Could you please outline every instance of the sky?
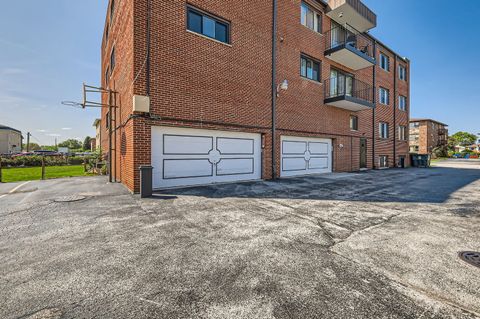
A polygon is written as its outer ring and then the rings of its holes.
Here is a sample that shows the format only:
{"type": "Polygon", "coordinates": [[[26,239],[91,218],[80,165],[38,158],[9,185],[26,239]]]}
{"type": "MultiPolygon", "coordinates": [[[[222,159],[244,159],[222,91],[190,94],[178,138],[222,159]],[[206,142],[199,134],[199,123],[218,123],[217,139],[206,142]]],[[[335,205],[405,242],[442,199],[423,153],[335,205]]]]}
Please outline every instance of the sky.
{"type": "MultiPolygon", "coordinates": [[[[94,85],[100,85],[100,49],[106,10],[107,0],[83,0],[79,1],[65,0],[0,0],[0,124],[11,126],[24,132],[31,132],[33,142],[49,145],[71,138],[84,139],[86,135],[95,136],[93,122],[99,115],[99,109],[83,110],[65,106],[60,103],[65,100],[82,101],[81,86],[83,82],[94,85]]],[[[363,0],[378,16],[378,26],[370,32],[399,54],[411,59],[411,116],[434,119],[449,124],[451,133],[462,130],[480,134],[480,35],[480,3],[476,0],[455,0],[455,5],[449,0],[363,0]]]]}

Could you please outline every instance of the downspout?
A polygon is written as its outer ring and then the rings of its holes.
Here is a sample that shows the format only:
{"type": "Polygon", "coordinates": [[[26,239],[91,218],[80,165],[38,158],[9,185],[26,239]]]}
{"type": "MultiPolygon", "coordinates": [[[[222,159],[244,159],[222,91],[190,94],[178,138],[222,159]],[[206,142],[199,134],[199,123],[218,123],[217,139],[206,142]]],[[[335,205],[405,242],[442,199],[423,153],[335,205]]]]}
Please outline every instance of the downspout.
{"type": "Polygon", "coordinates": [[[151,30],[150,32],[151,26],[151,0],[147,0],[147,10],[146,41],[146,72],[146,95],[150,97],[150,57],[151,37],[151,30]]]}
{"type": "Polygon", "coordinates": [[[397,157],[396,158],[397,131],[396,119],[397,99],[397,67],[398,69],[397,62],[397,56],[395,53],[394,64],[394,70],[393,75],[394,73],[394,95],[393,93],[394,102],[393,107],[394,105],[393,116],[393,126],[394,130],[393,135],[394,140],[393,143],[393,153],[394,167],[396,167],[396,163],[397,157]]]}
{"type": "Polygon", "coordinates": [[[276,39],[277,29],[277,0],[273,0],[273,6],[272,29],[272,81],[271,85],[272,101],[272,154],[272,179],[276,179],[277,172],[276,165],[276,103],[277,98],[276,77],[276,47],[277,43],[276,39]]]}
{"type": "MultiPolygon", "coordinates": [[[[374,107],[372,113],[372,169],[376,169],[375,152],[375,144],[376,146],[375,133],[377,129],[377,128],[375,124],[376,112],[376,99],[377,95],[376,86],[376,62],[373,66],[373,101],[374,107]]],[[[377,45],[377,41],[375,40],[374,39],[373,51],[376,59],[377,55],[377,51],[376,49],[377,45]]]]}

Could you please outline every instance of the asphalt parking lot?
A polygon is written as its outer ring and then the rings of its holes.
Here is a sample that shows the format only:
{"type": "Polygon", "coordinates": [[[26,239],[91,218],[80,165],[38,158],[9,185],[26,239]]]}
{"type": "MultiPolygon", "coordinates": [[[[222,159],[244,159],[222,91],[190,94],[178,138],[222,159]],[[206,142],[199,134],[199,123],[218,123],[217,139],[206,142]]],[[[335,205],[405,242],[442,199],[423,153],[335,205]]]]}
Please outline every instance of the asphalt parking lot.
{"type": "Polygon", "coordinates": [[[0,185],[0,318],[480,318],[480,269],[464,262],[457,257],[458,251],[480,251],[480,161],[451,160],[437,163],[432,169],[389,170],[347,174],[337,174],[176,190],[155,194],[154,198],[141,200],[117,184],[107,184],[105,177],[89,177],[0,185]]]}

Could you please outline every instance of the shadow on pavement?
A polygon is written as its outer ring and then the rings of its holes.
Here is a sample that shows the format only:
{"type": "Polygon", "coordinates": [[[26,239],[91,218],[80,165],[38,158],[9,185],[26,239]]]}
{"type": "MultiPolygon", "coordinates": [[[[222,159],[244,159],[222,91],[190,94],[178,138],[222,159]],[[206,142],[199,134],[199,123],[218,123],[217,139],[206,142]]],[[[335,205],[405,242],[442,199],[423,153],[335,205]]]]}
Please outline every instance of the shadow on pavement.
{"type": "Polygon", "coordinates": [[[237,198],[268,199],[294,199],[386,202],[408,202],[431,203],[442,203],[449,199],[452,193],[480,179],[480,169],[440,167],[434,167],[426,169],[420,169],[414,168],[367,171],[362,173],[348,173],[299,177],[282,179],[271,181],[261,181],[226,184],[221,184],[160,191],[154,194],[162,199],[166,196],[197,196],[209,198],[237,198]]]}

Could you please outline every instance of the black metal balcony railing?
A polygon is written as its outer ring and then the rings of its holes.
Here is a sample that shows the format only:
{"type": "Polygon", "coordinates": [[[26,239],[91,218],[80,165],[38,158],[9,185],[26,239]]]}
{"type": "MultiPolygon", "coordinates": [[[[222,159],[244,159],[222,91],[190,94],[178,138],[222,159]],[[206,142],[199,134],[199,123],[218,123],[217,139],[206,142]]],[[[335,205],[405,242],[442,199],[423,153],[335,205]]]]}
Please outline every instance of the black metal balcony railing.
{"type": "Polygon", "coordinates": [[[373,48],[374,50],[373,42],[370,38],[359,32],[352,27],[348,25],[344,26],[337,25],[325,33],[326,43],[326,50],[327,52],[337,48],[349,48],[354,50],[361,54],[365,55],[371,59],[375,59],[373,48]]]}
{"type": "Polygon", "coordinates": [[[325,96],[326,100],[330,99],[343,98],[341,97],[352,99],[360,100],[373,105],[373,87],[367,83],[363,82],[352,77],[342,75],[335,78],[326,79],[324,82],[325,96]]]}
{"type": "Polygon", "coordinates": [[[438,134],[441,135],[446,135],[448,131],[448,130],[444,128],[440,128],[439,130],[438,128],[438,134]]]}

